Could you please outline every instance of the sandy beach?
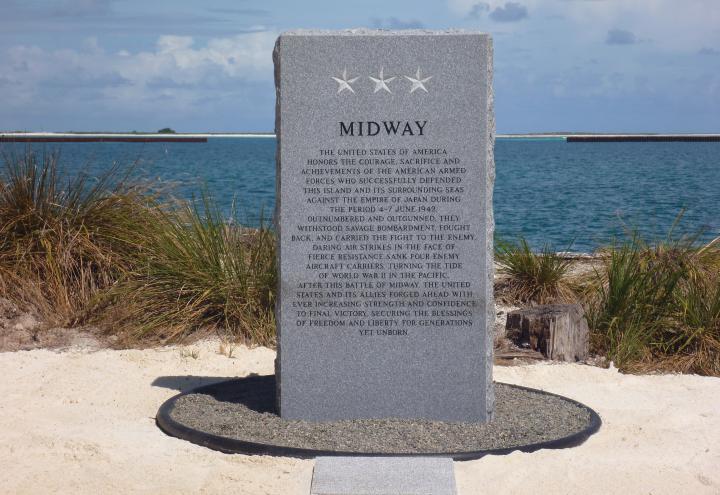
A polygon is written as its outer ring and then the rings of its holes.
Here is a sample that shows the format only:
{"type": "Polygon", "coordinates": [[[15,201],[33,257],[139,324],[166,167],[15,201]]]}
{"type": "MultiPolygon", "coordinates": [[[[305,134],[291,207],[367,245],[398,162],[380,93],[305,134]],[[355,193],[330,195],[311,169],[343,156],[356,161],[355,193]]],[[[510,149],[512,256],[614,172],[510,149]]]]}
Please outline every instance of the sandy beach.
{"type": "MultiPolygon", "coordinates": [[[[220,353],[220,341],[210,340],[188,346],[138,350],[93,350],[77,346],[64,351],[38,350],[0,353],[0,492],[11,494],[40,493],[174,493],[308,494],[314,462],[309,460],[223,454],[164,435],[155,425],[154,416],[161,402],[184,389],[228,377],[272,373],[274,350],[237,346],[230,357],[220,353]]],[[[455,463],[459,493],[653,493],[720,493],[720,379],[688,375],[633,376],[586,365],[541,363],[529,365],[495,367],[495,380],[543,389],[576,399],[597,410],[604,422],[600,431],[578,448],[520,453],[455,463]]]]}

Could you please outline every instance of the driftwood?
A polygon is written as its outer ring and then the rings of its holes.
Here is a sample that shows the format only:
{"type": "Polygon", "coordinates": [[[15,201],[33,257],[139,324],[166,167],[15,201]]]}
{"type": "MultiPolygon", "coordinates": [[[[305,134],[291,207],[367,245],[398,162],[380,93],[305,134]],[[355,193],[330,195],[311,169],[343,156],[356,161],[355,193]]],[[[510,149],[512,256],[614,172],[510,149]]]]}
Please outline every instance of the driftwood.
{"type": "Polygon", "coordinates": [[[508,313],[506,325],[506,334],[517,346],[538,351],[548,358],[554,360],[575,362],[587,359],[589,350],[589,330],[582,306],[575,304],[563,305],[542,305],[514,311],[508,313]]]}
{"type": "Polygon", "coordinates": [[[523,362],[532,362],[544,360],[545,358],[541,353],[527,349],[502,349],[494,351],[494,364],[500,366],[510,366],[515,365],[518,361],[523,362]]]}

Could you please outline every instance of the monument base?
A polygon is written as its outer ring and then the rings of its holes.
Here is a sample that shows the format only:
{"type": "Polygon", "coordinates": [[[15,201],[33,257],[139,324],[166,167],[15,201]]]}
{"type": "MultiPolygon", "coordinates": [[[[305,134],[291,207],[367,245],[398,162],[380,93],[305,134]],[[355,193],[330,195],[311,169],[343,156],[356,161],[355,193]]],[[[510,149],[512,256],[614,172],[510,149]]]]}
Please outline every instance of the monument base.
{"type": "Polygon", "coordinates": [[[168,434],[222,452],[313,458],[319,456],[446,456],[458,460],[476,459],[489,454],[506,454],[517,450],[527,452],[548,448],[564,448],[579,445],[600,428],[601,421],[597,413],[583,404],[554,394],[513,385],[496,383],[496,416],[491,423],[459,423],[423,420],[391,419],[371,419],[318,422],[285,420],[277,415],[275,401],[275,376],[269,375],[236,379],[200,387],[173,397],[162,405],[156,417],[157,425],[168,434]]]}

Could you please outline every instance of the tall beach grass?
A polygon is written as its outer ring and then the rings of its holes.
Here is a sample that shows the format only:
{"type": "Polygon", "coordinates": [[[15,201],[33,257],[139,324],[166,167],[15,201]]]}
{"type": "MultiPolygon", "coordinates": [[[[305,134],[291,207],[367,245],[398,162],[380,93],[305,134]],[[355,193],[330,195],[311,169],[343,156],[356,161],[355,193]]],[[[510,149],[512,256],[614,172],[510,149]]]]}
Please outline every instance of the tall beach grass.
{"type": "Polygon", "coordinates": [[[198,201],[162,201],[151,192],[158,186],[132,180],[132,167],[114,167],[101,177],[91,178],[83,173],[68,178],[62,171],[57,154],[40,155],[29,150],[21,155],[5,156],[0,178],[0,294],[42,314],[49,323],[68,325],[93,323],[119,336],[122,344],[133,345],[142,341],[174,342],[197,332],[213,330],[253,343],[271,345],[274,341],[275,240],[271,228],[251,229],[232,227],[234,218],[222,214],[207,193],[198,201]]]}
{"type": "MultiPolygon", "coordinates": [[[[194,201],[169,200],[154,191],[163,190],[156,185],[132,180],[132,167],[115,167],[98,178],[81,173],[71,178],[62,173],[57,154],[39,155],[29,150],[24,155],[6,156],[0,174],[0,295],[42,314],[49,323],[67,325],[92,324],[117,337],[120,346],[177,342],[212,331],[250,344],[275,345],[276,237],[270,225],[256,229],[240,228],[234,214],[224,215],[207,192],[194,201]]],[[[681,371],[720,376],[720,240],[701,244],[697,236],[674,238],[671,231],[667,238],[651,243],[635,233],[596,253],[601,263],[580,279],[573,271],[574,261],[547,248],[535,253],[523,238],[516,243],[498,242],[495,257],[503,277],[497,294],[519,304],[540,304],[552,302],[578,302],[585,307],[595,353],[605,355],[624,371],[681,371]]]]}
{"type": "Polygon", "coordinates": [[[720,253],[717,240],[704,244],[698,241],[698,236],[687,236],[672,238],[672,229],[666,239],[650,243],[634,232],[625,240],[604,251],[604,267],[597,271],[587,293],[588,320],[593,333],[593,343],[597,352],[607,355],[621,370],[634,371],[665,370],[720,375],[720,253]]]}
{"type": "Polygon", "coordinates": [[[595,254],[601,263],[589,272],[573,273],[573,260],[546,247],[534,252],[522,237],[517,243],[497,242],[495,259],[504,278],[498,282],[497,294],[508,302],[518,305],[575,302],[583,305],[591,331],[591,351],[612,360],[619,369],[629,372],[672,371],[720,376],[720,238],[708,243],[699,242],[699,235],[674,237],[675,224],[666,237],[652,242],[631,231],[622,239],[595,254]]]}
{"type": "Polygon", "coordinates": [[[523,304],[532,303],[543,304],[555,302],[571,302],[577,299],[574,283],[568,275],[572,264],[572,260],[552,250],[547,245],[539,252],[532,251],[526,239],[520,238],[517,243],[501,240],[496,240],[495,247],[495,260],[499,267],[500,273],[507,276],[499,285],[497,294],[510,302],[523,304]]]}
{"type": "Polygon", "coordinates": [[[198,331],[207,330],[218,331],[254,344],[273,345],[275,341],[275,326],[273,310],[276,283],[275,236],[270,228],[249,229],[237,226],[217,208],[206,192],[199,201],[181,202],[170,209],[157,206],[150,212],[153,219],[152,225],[138,241],[139,249],[130,256],[132,268],[109,290],[100,296],[92,312],[103,314],[105,326],[114,326],[114,331],[130,341],[149,338],[164,341],[179,341],[198,331]]]}
{"type": "Polygon", "coordinates": [[[135,248],[122,240],[144,229],[147,219],[147,192],[141,185],[128,181],[129,166],[124,172],[116,167],[94,180],[82,173],[72,177],[66,176],[59,165],[57,152],[41,155],[29,151],[23,154],[4,157],[4,166],[0,174],[0,292],[6,296],[33,307],[54,319],[71,320],[97,293],[110,287],[130,266],[128,256],[135,248]]]}

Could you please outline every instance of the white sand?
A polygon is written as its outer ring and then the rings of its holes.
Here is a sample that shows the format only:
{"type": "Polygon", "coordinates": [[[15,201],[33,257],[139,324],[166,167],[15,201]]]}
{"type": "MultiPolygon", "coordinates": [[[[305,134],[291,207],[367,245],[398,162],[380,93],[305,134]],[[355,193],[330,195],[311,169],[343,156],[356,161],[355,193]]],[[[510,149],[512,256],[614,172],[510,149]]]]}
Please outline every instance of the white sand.
{"type": "MultiPolygon", "coordinates": [[[[168,436],[157,429],[153,418],[160,404],[178,391],[153,384],[160,377],[165,386],[183,383],[185,388],[217,378],[272,373],[274,351],[236,347],[232,359],[218,353],[218,342],[206,342],[185,348],[91,352],[83,351],[55,352],[42,350],[0,353],[0,493],[70,493],[74,495],[103,493],[202,494],[308,494],[314,461],[218,453],[168,436]]],[[[542,364],[529,366],[495,367],[496,379],[560,393],[593,407],[603,418],[603,429],[578,448],[513,454],[455,463],[459,493],[604,493],[631,494],[720,493],[720,379],[691,376],[628,376],[609,370],[577,365],[542,364]]]]}

